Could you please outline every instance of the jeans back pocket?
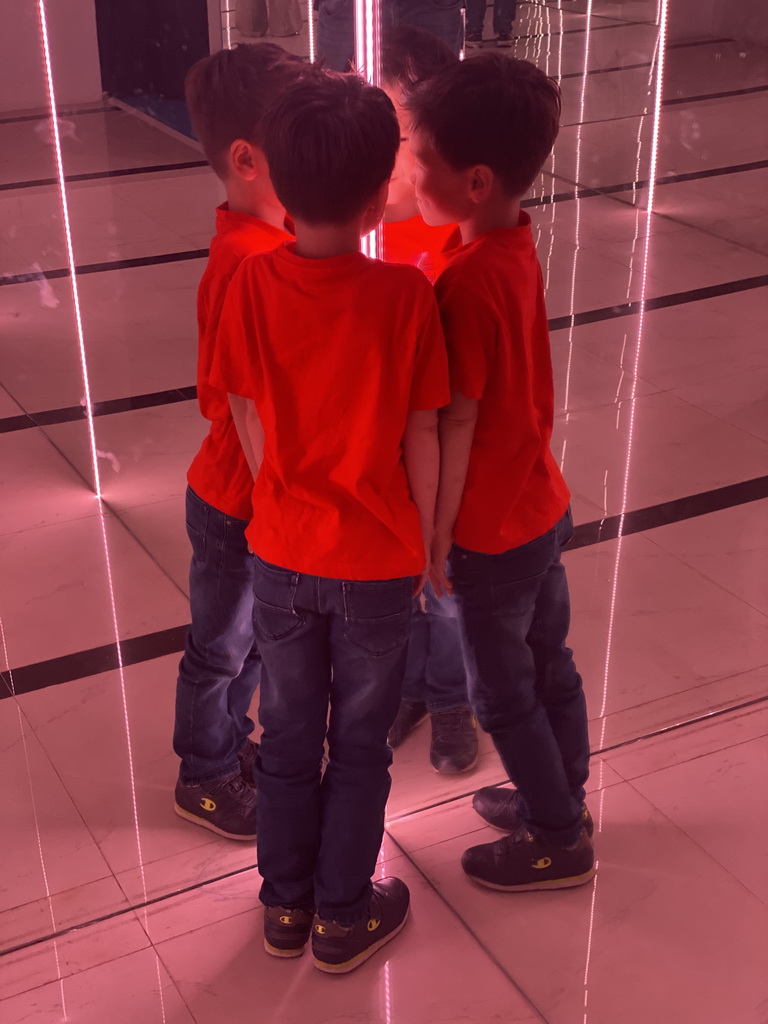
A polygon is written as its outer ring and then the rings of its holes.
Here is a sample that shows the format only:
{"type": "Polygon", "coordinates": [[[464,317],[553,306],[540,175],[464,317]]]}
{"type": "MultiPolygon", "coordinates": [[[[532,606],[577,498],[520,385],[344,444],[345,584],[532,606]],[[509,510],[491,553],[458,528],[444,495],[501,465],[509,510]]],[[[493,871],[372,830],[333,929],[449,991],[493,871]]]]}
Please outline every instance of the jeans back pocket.
{"type": "Polygon", "coordinates": [[[348,642],[374,657],[381,657],[392,653],[407,643],[410,627],[413,581],[410,577],[384,581],[344,581],[343,586],[345,623],[344,635],[348,642]]]}

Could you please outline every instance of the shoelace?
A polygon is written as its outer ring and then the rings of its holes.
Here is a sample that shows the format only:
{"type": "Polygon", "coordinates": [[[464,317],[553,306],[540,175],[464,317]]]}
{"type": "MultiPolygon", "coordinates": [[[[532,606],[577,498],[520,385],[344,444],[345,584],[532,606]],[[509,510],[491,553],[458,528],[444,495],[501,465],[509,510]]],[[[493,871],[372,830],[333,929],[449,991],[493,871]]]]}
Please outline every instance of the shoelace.
{"type": "Polygon", "coordinates": [[[442,735],[445,733],[458,732],[464,724],[471,722],[471,712],[464,710],[449,710],[447,711],[434,713],[433,720],[437,718],[437,729],[435,730],[438,735],[442,735]]]}

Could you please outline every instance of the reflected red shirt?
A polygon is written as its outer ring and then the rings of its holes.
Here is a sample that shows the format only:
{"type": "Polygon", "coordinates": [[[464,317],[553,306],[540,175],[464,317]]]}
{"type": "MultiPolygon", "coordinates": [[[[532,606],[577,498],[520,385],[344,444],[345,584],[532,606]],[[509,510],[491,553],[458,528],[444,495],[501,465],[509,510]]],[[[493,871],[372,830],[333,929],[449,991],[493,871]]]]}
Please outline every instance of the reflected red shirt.
{"type": "Polygon", "coordinates": [[[457,226],[453,224],[436,227],[431,227],[425,223],[421,215],[417,215],[402,221],[383,223],[383,257],[386,262],[408,264],[419,267],[433,283],[448,263],[444,251],[453,248],[461,243],[457,226]]]}

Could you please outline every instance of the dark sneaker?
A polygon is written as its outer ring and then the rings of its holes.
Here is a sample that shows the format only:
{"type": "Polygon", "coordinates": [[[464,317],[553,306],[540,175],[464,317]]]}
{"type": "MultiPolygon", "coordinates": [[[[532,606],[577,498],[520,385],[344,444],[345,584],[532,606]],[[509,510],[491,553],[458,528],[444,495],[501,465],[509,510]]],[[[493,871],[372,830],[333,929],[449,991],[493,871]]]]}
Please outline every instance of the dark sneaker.
{"type": "Polygon", "coordinates": [[[388,735],[388,743],[393,749],[399,746],[407,736],[412,731],[427,718],[428,714],[426,703],[402,700],[395,720],[388,735]]]}
{"type": "Polygon", "coordinates": [[[399,878],[389,877],[373,883],[373,893],[366,915],[353,925],[346,926],[315,916],[312,934],[312,945],[315,967],[327,973],[348,973],[362,964],[378,950],[398,934],[406,922],[409,910],[410,896],[407,886],[399,878]]]}
{"type": "Polygon", "coordinates": [[[241,773],[248,785],[255,787],[256,785],[254,769],[259,748],[259,744],[248,739],[238,753],[238,757],[241,773]]]}
{"type": "MultiPolygon", "coordinates": [[[[489,824],[500,831],[514,832],[524,824],[518,810],[518,790],[491,786],[482,788],[475,793],[472,802],[473,809],[489,824]]],[[[594,822],[586,804],[582,804],[582,823],[590,839],[594,831],[594,822]]]]}
{"type": "Polygon", "coordinates": [[[239,771],[223,779],[201,785],[187,786],[177,781],[175,793],[175,812],[183,818],[228,838],[243,841],[256,839],[256,791],[248,785],[239,771]]]}
{"type": "Polygon", "coordinates": [[[470,47],[475,46],[481,45],[483,40],[482,33],[478,32],[474,32],[465,34],[465,44],[470,47]]]}
{"type": "Polygon", "coordinates": [[[465,851],[462,858],[462,867],[466,874],[476,882],[489,888],[506,891],[526,891],[575,887],[586,883],[595,875],[593,844],[583,828],[576,843],[570,847],[555,846],[523,826],[514,833],[495,842],[476,846],[465,851]]]}
{"type": "Polygon", "coordinates": [[[430,753],[430,761],[435,770],[444,774],[452,774],[469,771],[477,765],[479,747],[477,723],[471,708],[466,705],[446,711],[431,713],[432,739],[430,753]]]}
{"type": "Polygon", "coordinates": [[[508,48],[512,46],[513,38],[510,33],[499,33],[496,37],[496,46],[500,48],[508,48]]]}
{"type": "Polygon", "coordinates": [[[270,907],[264,910],[264,947],[269,954],[282,958],[291,958],[301,956],[310,937],[315,912],[298,908],[270,907]]]}

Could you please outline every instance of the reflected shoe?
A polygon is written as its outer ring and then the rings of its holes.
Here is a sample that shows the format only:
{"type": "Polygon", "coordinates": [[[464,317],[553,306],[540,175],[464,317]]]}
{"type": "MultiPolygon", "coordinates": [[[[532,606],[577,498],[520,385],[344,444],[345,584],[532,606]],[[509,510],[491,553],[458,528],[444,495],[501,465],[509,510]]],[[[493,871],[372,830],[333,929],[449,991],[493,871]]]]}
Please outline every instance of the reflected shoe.
{"type": "MultiPolygon", "coordinates": [[[[477,791],[472,800],[473,809],[489,824],[500,831],[511,832],[517,831],[524,823],[518,809],[519,796],[518,791],[514,789],[495,787],[484,787],[477,791]]],[[[582,804],[582,824],[591,839],[594,831],[594,822],[586,804],[582,804]]]]}
{"type": "Polygon", "coordinates": [[[249,786],[239,771],[223,779],[201,785],[185,785],[179,780],[176,785],[175,796],[175,811],[181,817],[227,838],[243,841],[256,840],[256,809],[257,795],[255,789],[249,786]]]}
{"type": "Polygon", "coordinates": [[[513,42],[513,36],[509,33],[499,33],[496,37],[496,46],[499,48],[508,48],[512,46],[513,42]]]}
{"type": "Polygon", "coordinates": [[[314,911],[304,910],[299,908],[267,907],[264,913],[264,949],[271,955],[281,958],[294,958],[302,955],[311,935],[314,916],[314,911]]]}
{"type": "Polygon", "coordinates": [[[477,764],[479,748],[476,720],[471,708],[467,705],[440,712],[431,713],[432,731],[432,739],[430,753],[430,761],[435,770],[444,774],[453,774],[470,771],[477,764]]]}
{"type": "Polygon", "coordinates": [[[255,774],[255,764],[259,749],[259,744],[248,739],[238,753],[237,757],[240,764],[240,770],[243,777],[249,786],[256,787],[255,774]]]}
{"type": "Polygon", "coordinates": [[[595,874],[594,853],[591,840],[582,827],[578,840],[572,847],[556,846],[523,826],[514,833],[495,842],[476,846],[465,851],[462,858],[462,868],[471,879],[485,887],[505,891],[529,891],[575,887],[587,883],[595,874]]]}
{"type": "Polygon", "coordinates": [[[388,744],[394,749],[400,745],[406,737],[412,731],[427,718],[428,712],[425,703],[402,700],[395,720],[388,734],[388,744]]]}
{"type": "Polygon", "coordinates": [[[481,45],[483,40],[482,33],[476,32],[465,34],[465,45],[469,47],[476,47],[481,45]]]}
{"type": "Polygon", "coordinates": [[[312,935],[312,946],[315,966],[323,972],[336,974],[347,973],[357,968],[397,935],[404,925],[409,914],[410,896],[407,886],[399,878],[389,877],[373,883],[373,892],[366,915],[356,923],[347,926],[315,917],[312,935]]]}

